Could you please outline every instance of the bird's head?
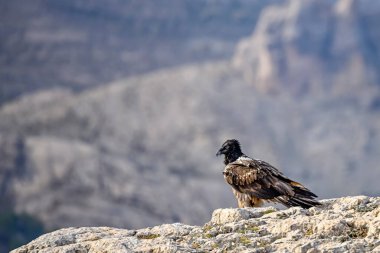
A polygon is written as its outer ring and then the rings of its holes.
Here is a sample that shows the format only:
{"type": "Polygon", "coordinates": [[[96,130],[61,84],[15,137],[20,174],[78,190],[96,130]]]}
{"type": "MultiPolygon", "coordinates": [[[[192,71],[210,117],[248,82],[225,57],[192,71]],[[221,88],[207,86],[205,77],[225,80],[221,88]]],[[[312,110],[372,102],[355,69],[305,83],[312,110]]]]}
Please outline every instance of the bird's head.
{"type": "Polygon", "coordinates": [[[233,162],[237,159],[243,154],[240,147],[240,143],[236,140],[235,139],[232,139],[225,141],[222,146],[218,151],[216,154],[217,156],[221,155],[225,155],[225,159],[224,163],[227,164],[233,162]]]}

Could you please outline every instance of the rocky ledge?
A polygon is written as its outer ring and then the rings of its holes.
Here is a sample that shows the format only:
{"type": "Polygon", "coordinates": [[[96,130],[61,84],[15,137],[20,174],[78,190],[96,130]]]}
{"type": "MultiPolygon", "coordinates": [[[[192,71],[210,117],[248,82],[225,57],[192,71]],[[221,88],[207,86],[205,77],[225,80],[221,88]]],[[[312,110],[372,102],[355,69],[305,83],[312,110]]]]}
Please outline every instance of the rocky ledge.
{"type": "Polygon", "coordinates": [[[203,226],[191,226],[177,223],[136,230],[130,230],[105,227],[64,228],[42,236],[26,245],[12,251],[12,253],[50,252],[65,253],[110,252],[114,253],[129,252],[275,252],[380,252],[380,197],[355,196],[326,200],[322,200],[323,206],[309,209],[291,208],[284,210],[278,210],[272,207],[237,209],[219,209],[215,210],[210,221],[203,226]]]}

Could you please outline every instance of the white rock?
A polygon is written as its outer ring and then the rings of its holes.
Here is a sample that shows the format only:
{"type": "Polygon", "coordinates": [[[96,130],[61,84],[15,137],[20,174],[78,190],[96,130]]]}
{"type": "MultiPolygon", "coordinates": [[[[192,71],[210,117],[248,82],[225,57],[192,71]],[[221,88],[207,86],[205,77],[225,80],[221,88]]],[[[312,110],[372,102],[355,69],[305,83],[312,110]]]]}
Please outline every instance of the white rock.
{"type": "Polygon", "coordinates": [[[264,208],[239,208],[233,209],[235,208],[223,209],[218,209],[213,212],[211,222],[218,224],[222,224],[244,220],[252,218],[257,218],[262,216],[265,214],[270,213],[276,211],[276,209],[272,207],[266,207],[264,208]]]}
{"type": "Polygon", "coordinates": [[[50,252],[61,253],[78,252],[82,253],[114,252],[118,253],[131,252],[161,252],[165,253],[184,252],[258,252],[293,252],[306,253],[329,252],[380,252],[380,221],[378,204],[380,197],[372,198],[357,196],[322,201],[323,205],[309,211],[295,208],[279,211],[273,208],[219,209],[214,211],[211,221],[201,227],[185,225],[180,223],[168,224],[137,230],[128,230],[105,227],[66,228],[44,235],[29,243],[11,252],[13,253],[45,253],[50,252]]]}

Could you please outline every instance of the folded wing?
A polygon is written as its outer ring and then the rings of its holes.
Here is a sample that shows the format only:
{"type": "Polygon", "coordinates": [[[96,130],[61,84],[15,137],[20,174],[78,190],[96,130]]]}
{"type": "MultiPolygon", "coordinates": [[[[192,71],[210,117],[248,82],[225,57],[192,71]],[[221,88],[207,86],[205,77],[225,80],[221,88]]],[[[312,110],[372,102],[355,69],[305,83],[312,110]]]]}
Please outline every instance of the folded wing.
{"type": "Polygon", "coordinates": [[[246,159],[242,160],[237,160],[234,162],[227,165],[223,173],[226,181],[238,192],[249,195],[256,198],[267,200],[276,201],[288,206],[300,206],[306,208],[313,206],[318,205],[318,201],[314,200],[317,196],[301,184],[297,182],[293,181],[286,177],[274,167],[264,161],[251,159],[246,159]]]}

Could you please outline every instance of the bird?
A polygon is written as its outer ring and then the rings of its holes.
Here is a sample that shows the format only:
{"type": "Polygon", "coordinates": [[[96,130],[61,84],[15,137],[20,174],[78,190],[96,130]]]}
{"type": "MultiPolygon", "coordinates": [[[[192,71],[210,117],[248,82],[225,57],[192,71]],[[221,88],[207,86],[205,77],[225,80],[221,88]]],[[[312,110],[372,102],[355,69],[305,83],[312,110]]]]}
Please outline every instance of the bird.
{"type": "Polygon", "coordinates": [[[221,148],[217,152],[216,156],[224,155],[224,161],[225,167],[223,173],[225,181],[231,186],[238,203],[238,208],[251,207],[259,207],[268,202],[276,203],[280,203],[287,207],[299,206],[305,209],[322,204],[316,200],[317,195],[312,192],[300,183],[294,181],[283,175],[278,169],[266,162],[258,159],[251,158],[242,152],[239,141],[235,139],[229,139],[224,142],[221,148]]]}

